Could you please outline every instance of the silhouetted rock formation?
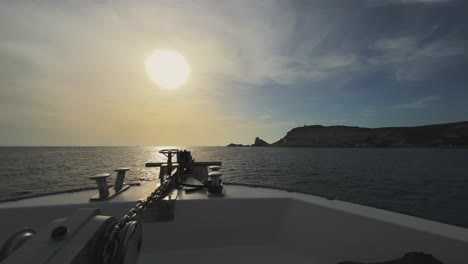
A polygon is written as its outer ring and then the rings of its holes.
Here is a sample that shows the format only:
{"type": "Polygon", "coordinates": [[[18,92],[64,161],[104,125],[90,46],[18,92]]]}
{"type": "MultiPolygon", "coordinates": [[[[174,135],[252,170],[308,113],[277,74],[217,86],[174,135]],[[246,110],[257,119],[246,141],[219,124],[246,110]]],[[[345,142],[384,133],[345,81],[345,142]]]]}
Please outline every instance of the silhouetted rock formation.
{"type": "Polygon", "coordinates": [[[250,146],[261,147],[266,146],[270,146],[270,144],[263,140],[258,137],[256,137],[255,140],[254,144],[250,146]]]}
{"type": "Polygon", "coordinates": [[[295,128],[288,132],[286,136],[271,145],[272,146],[299,147],[464,147],[468,147],[468,121],[462,122],[412,127],[399,127],[369,128],[342,126],[328,126],[314,125],[295,128]]]}
{"type": "Polygon", "coordinates": [[[230,143],[230,144],[226,146],[228,147],[245,147],[249,145],[246,145],[240,144],[230,143]]]}

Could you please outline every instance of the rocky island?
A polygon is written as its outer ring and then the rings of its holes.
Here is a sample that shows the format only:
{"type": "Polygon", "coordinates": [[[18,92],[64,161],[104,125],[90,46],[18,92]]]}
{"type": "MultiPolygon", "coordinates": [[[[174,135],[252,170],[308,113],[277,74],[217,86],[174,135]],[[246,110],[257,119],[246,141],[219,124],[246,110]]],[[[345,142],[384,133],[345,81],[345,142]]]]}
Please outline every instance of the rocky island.
{"type": "Polygon", "coordinates": [[[468,121],[461,122],[410,127],[392,127],[372,128],[345,126],[330,126],[314,125],[298,127],[291,130],[282,138],[273,144],[269,144],[257,137],[251,146],[303,147],[447,147],[468,148],[468,121]]]}
{"type": "Polygon", "coordinates": [[[255,147],[266,146],[270,146],[270,144],[263,140],[258,137],[256,137],[254,142],[255,143],[251,145],[247,145],[232,143],[226,146],[229,147],[247,147],[251,146],[255,147]]]}
{"type": "Polygon", "coordinates": [[[239,144],[233,143],[231,143],[226,146],[228,147],[247,147],[248,145],[239,144]]]}

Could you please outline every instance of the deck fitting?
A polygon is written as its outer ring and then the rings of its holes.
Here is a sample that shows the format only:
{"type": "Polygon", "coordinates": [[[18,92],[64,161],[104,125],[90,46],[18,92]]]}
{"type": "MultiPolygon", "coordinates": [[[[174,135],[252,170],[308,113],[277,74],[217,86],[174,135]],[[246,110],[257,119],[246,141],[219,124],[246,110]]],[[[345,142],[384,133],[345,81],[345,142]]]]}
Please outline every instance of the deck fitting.
{"type": "Polygon", "coordinates": [[[127,167],[123,167],[115,170],[116,173],[117,171],[116,181],[114,187],[114,188],[116,192],[120,191],[123,187],[124,179],[125,179],[125,175],[128,170],[130,170],[131,169],[127,167]]]}
{"type": "Polygon", "coordinates": [[[51,233],[51,238],[55,239],[59,239],[65,236],[68,232],[68,228],[65,226],[59,226],[55,228],[54,228],[51,233]]]}
{"type": "Polygon", "coordinates": [[[109,196],[109,190],[106,179],[111,175],[108,173],[102,173],[100,174],[99,174],[89,177],[89,179],[95,180],[98,188],[99,193],[98,196],[100,199],[104,199],[104,198],[109,196]]]}

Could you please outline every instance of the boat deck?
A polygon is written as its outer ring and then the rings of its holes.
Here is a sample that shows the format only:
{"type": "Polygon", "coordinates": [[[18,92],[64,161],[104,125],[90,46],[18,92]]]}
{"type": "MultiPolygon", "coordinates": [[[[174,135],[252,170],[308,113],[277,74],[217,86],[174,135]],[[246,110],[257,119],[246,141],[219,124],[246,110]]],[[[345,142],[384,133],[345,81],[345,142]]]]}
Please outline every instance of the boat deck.
{"type": "Polygon", "coordinates": [[[31,207],[42,206],[65,205],[81,205],[89,207],[93,207],[97,205],[112,203],[135,202],[144,197],[155,189],[158,185],[155,180],[154,181],[146,182],[139,186],[133,186],[116,196],[106,201],[90,201],[90,198],[98,193],[97,189],[85,190],[73,192],[67,192],[24,199],[0,203],[0,208],[31,207]]]}
{"type": "MultiPolygon", "coordinates": [[[[221,198],[209,198],[204,191],[187,194],[183,191],[178,195],[175,204],[175,220],[167,222],[143,223],[143,246],[138,263],[188,263],[283,263],[287,262],[302,263],[337,263],[341,261],[351,260],[365,262],[378,262],[398,258],[409,252],[424,252],[432,254],[447,264],[466,264],[466,252],[468,252],[468,229],[449,225],[356,204],[300,193],[260,187],[256,188],[238,185],[225,185],[226,195],[221,198]]],[[[95,194],[96,190],[60,194],[8,202],[0,204],[0,214],[2,218],[0,228],[0,241],[4,241],[12,232],[28,225],[36,230],[53,219],[69,216],[76,209],[86,207],[99,207],[103,215],[112,215],[118,218],[125,214],[139,199],[144,197],[156,187],[156,182],[149,182],[140,186],[134,186],[113,199],[103,202],[90,202],[88,198],[95,194]]]]}
{"type": "Polygon", "coordinates": [[[246,245],[211,248],[192,250],[170,251],[144,254],[140,257],[139,264],[154,263],[156,259],[161,263],[213,263],[236,264],[242,263],[249,264],[269,263],[274,264],[294,263],[301,264],[310,264],[321,263],[311,260],[310,256],[302,256],[296,252],[289,250],[278,245],[270,244],[261,244],[257,245],[246,245]]]}

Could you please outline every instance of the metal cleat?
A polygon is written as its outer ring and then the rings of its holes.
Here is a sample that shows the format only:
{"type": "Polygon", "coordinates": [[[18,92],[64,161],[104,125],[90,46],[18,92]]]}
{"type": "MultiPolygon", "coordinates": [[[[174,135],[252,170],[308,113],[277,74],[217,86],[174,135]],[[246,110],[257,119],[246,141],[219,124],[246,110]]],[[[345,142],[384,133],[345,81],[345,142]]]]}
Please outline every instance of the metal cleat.
{"type": "Polygon", "coordinates": [[[96,196],[94,196],[90,199],[95,200],[102,200],[108,197],[110,193],[109,194],[109,190],[106,179],[111,175],[108,173],[102,173],[100,174],[99,174],[89,177],[89,179],[95,180],[98,188],[99,194],[96,196]],[[94,199],[92,198],[95,197],[94,199]]]}
{"type": "Polygon", "coordinates": [[[117,172],[116,180],[115,182],[114,189],[116,192],[120,191],[123,187],[123,185],[125,177],[126,171],[130,170],[131,169],[127,167],[123,167],[115,170],[115,172],[117,172]]]}
{"type": "Polygon", "coordinates": [[[106,179],[111,175],[108,173],[104,173],[95,175],[88,178],[96,181],[99,192],[98,194],[91,197],[90,198],[91,201],[102,201],[110,199],[128,189],[131,185],[123,185],[126,171],[131,170],[128,168],[119,168],[115,170],[117,173],[116,182],[113,188],[109,189],[106,179]]]}

